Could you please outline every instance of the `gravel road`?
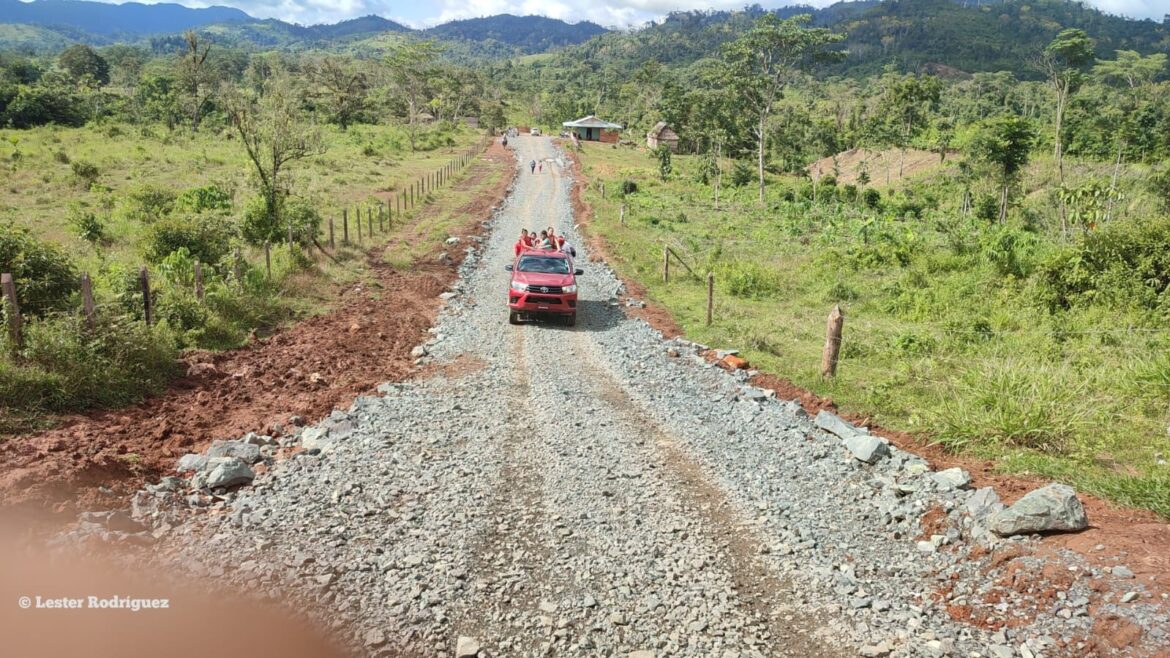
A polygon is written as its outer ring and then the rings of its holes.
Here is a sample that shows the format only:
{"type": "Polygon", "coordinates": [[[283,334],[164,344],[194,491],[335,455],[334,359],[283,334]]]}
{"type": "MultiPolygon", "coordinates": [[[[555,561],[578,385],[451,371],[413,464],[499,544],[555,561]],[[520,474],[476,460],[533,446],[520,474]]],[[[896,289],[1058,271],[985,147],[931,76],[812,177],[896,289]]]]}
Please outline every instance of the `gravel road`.
{"type": "MultiPolygon", "coordinates": [[[[541,323],[509,326],[504,302],[513,242],[520,229],[554,225],[583,251],[573,224],[567,164],[548,138],[514,138],[519,171],[513,191],[482,242],[464,238],[451,249],[472,249],[421,358],[435,374],[382,388],[385,396],[362,398],[299,436],[304,452],[275,461],[248,487],[211,499],[192,495],[187,501],[226,513],[185,515],[163,540],[168,554],[187,569],[229,579],[273,600],[305,600],[321,619],[370,656],[717,656],[1088,656],[1096,619],[1112,611],[1139,625],[1146,639],[1166,640],[1167,619],[1157,608],[1125,607],[1090,587],[1102,574],[1073,561],[1060,563],[1072,576],[1037,575],[1036,591],[992,577],[979,528],[972,524],[983,498],[931,474],[922,460],[890,446],[888,455],[873,465],[860,461],[795,405],[744,383],[745,375],[713,367],[687,341],[667,341],[643,322],[627,318],[616,299],[622,285],[606,265],[579,255],[580,311],[576,328],[541,323]],[[924,532],[921,518],[930,511],[938,522],[924,532]],[[543,161],[543,172],[530,175],[527,162],[543,161]]],[[[1014,562],[1025,576],[1050,565],[1024,551],[1014,562]]],[[[1003,550],[1029,546],[1031,540],[988,540],[1003,550]]]]}

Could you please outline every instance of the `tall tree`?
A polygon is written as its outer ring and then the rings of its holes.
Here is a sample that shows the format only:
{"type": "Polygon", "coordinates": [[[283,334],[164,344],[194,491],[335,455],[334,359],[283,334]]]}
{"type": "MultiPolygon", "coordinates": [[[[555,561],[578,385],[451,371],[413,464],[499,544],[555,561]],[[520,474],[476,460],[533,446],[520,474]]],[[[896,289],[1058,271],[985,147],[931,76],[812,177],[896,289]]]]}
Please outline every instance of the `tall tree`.
{"type": "Polygon", "coordinates": [[[259,179],[267,216],[278,230],[282,226],[281,213],[283,197],[290,193],[284,174],[290,163],[324,152],[324,144],[319,129],[307,122],[301,109],[301,98],[292,78],[285,71],[279,71],[263,83],[260,92],[239,89],[225,85],[222,95],[226,112],[242,143],[259,179]]]}
{"type": "Polygon", "coordinates": [[[58,58],[59,65],[75,79],[100,87],[110,83],[110,69],[107,61],[88,45],[76,44],[63,51],[58,58]]]}
{"type": "Polygon", "coordinates": [[[417,137],[421,114],[428,105],[431,98],[430,93],[431,78],[435,67],[434,63],[442,49],[432,41],[404,42],[396,48],[384,59],[385,70],[395,91],[405,104],[406,110],[407,129],[412,151],[417,148],[417,137]]]}
{"type": "Polygon", "coordinates": [[[844,39],[843,35],[835,34],[824,28],[808,28],[804,26],[811,21],[811,15],[800,15],[784,20],[770,12],[758,18],[753,28],[741,37],[725,46],[725,56],[733,71],[732,81],[746,111],[751,113],[755,121],[753,132],[757,142],[757,168],[760,204],[764,202],[765,184],[764,176],[767,122],[786,87],[798,71],[808,65],[841,56],[828,50],[828,46],[844,39]]]}
{"type": "Polygon", "coordinates": [[[313,94],[322,104],[330,115],[330,120],[337,123],[343,131],[363,114],[366,108],[369,85],[368,77],[355,61],[335,56],[327,56],[310,66],[309,69],[314,86],[313,94]]]}
{"type": "Polygon", "coordinates": [[[1056,99],[1054,126],[1054,155],[1056,162],[1059,183],[1062,189],[1060,208],[1060,217],[1062,233],[1067,233],[1068,225],[1068,213],[1063,192],[1065,185],[1063,135],[1063,121],[1070,97],[1081,85],[1084,79],[1084,72],[1092,65],[1094,58],[1093,43],[1084,31],[1079,29],[1065,29],[1059,33],[1045,49],[1041,59],[1041,64],[1056,99]]]}
{"type": "Polygon", "coordinates": [[[1010,115],[984,121],[971,144],[971,150],[976,159],[994,167],[999,179],[1000,191],[998,220],[1005,223],[1012,190],[1029,159],[1030,153],[1036,138],[1035,127],[1026,119],[1010,115]]]}
{"type": "Polygon", "coordinates": [[[180,54],[176,72],[181,86],[186,93],[187,109],[192,129],[197,132],[205,108],[209,101],[214,81],[214,75],[207,61],[211,50],[211,43],[209,39],[199,36],[194,30],[188,30],[183,36],[184,47],[180,54]]]}

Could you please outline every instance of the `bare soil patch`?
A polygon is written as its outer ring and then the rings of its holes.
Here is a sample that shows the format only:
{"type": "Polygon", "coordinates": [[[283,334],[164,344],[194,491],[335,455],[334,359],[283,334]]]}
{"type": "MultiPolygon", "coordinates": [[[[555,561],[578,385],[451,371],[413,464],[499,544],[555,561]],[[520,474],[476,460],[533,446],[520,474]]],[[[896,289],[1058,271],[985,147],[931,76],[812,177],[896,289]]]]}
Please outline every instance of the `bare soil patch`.
{"type": "Polygon", "coordinates": [[[810,164],[805,168],[813,179],[835,175],[838,184],[860,185],[859,178],[862,171],[867,172],[869,177],[868,185],[882,187],[940,169],[945,163],[941,161],[938,153],[910,148],[903,154],[900,150],[894,149],[875,151],[867,149],[851,149],[832,156],[825,157],[810,164]]]}

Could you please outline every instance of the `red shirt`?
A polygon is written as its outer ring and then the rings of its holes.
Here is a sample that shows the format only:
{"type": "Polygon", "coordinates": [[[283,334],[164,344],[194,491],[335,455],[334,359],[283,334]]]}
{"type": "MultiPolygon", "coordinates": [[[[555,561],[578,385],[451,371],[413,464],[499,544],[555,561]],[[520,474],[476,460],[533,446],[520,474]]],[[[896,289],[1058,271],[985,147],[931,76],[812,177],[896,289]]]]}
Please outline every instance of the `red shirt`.
{"type": "Polygon", "coordinates": [[[521,251],[528,247],[523,240],[518,240],[514,245],[514,255],[517,256],[521,253],[521,251]]]}

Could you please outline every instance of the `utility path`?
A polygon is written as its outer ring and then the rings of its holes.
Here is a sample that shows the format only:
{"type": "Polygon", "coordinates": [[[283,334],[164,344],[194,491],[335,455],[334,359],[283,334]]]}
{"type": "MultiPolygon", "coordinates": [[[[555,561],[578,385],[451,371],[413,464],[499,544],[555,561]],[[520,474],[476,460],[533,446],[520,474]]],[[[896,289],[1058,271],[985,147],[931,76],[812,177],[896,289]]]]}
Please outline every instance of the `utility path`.
{"type": "Polygon", "coordinates": [[[1092,593],[1080,571],[1059,576],[1060,600],[1027,589],[1034,565],[1038,592],[1048,583],[1039,560],[1002,584],[973,557],[956,522],[972,493],[935,485],[922,460],[898,450],[875,466],[860,463],[794,405],[745,384],[742,377],[711,367],[684,341],[666,341],[641,321],[627,319],[615,300],[621,284],[607,267],[580,254],[580,307],[577,327],[508,323],[505,302],[513,244],[521,228],[537,231],[552,224],[584,252],[573,225],[567,164],[548,138],[511,139],[519,171],[513,192],[464,271],[427,344],[435,376],[383,387],[385,397],[363,398],[324,422],[314,450],[283,461],[228,500],[229,514],[201,515],[172,533],[176,557],[189,568],[227,576],[277,600],[295,596],[371,655],[455,656],[457,640],[487,656],[738,657],[923,656],[1085,655],[1093,619],[1064,603],[1092,593]],[[936,509],[935,541],[918,544],[921,516],[936,509]],[[543,161],[542,173],[529,174],[529,160],[543,161]],[[965,613],[984,629],[957,620],[965,613]]]}

